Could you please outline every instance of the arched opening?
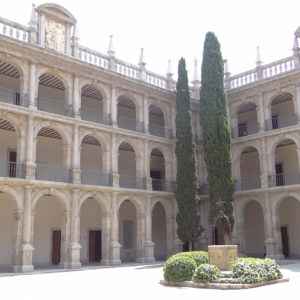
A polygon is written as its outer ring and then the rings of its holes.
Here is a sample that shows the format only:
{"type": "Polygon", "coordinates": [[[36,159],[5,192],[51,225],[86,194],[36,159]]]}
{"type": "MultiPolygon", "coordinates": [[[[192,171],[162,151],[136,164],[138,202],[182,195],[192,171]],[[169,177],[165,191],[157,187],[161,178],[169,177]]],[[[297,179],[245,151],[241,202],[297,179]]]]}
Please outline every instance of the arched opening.
{"type": "Polygon", "coordinates": [[[68,114],[68,108],[66,104],[67,103],[66,98],[67,98],[66,87],[61,79],[51,74],[45,73],[39,77],[38,96],[38,101],[37,105],[39,110],[46,111],[52,113],[64,115],[68,114]]]}
{"type": "Polygon", "coordinates": [[[81,183],[85,184],[96,185],[109,185],[109,176],[103,172],[103,156],[102,149],[101,145],[97,139],[90,135],[86,135],[82,141],[81,148],[81,183]]]}
{"type": "Polygon", "coordinates": [[[103,217],[103,212],[97,200],[93,198],[88,198],[82,205],[80,213],[80,237],[81,251],[80,258],[82,264],[100,264],[103,256],[103,250],[102,252],[104,241],[104,236],[102,223],[103,217]]]}
{"type": "Polygon", "coordinates": [[[158,107],[154,105],[151,105],[149,108],[149,130],[150,134],[162,137],[165,137],[165,124],[164,115],[161,109],[158,107]]]}
{"type": "Polygon", "coordinates": [[[157,202],[154,207],[152,211],[152,241],[154,244],[154,254],[155,260],[159,261],[161,260],[165,260],[167,256],[167,238],[166,219],[166,215],[165,210],[163,206],[160,202],[157,202]]]}
{"type": "Polygon", "coordinates": [[[238,121],[237,136],[239,137],[246,136],[252,134],[257,133],[259,128],[257,120],[257,108],[255,104],[253,103],[245,103],[247,104],[242,104],[239,108],[237,114],[238,121]]]}
{"type": "Polygon", "coordinates": [[[119,174],[119,183],[120,187],[129,188],[138,188],[139,184],[136,174],[136,156],[135,152],[133,148],[129,143],[123,142],[119,147],[119,156],[118,160],[119,174]]]}
{"type": "Polygon", "coordinates": [[[34,234],[33,245],[34,249],[33,258],[33,265],[39,267],[45,267],[55,265],[62,265],[64,262],[64,256],[65,238],[66,234],[65,230],[66,226],[66,216],[65,207],[57,197],[49,194],[41,197],[36,204],[34,216],[34,234]]]}
{"type": "Polygon", "coordinates": [[[21,105],[22,104],[21,100],[21,79],[20,81],[21,75],[19,71],[16,66],[13,65],[0,60],[0,101],[3,102],[17,105],[21,105]]]}
{"type": "Polygon", "coordinates": [[[136,208],[130,200],[124,200],[119,209],[119,241],[122,246],[121,251],[121,262],[131,262],[136,261],[137,255],[136,256],[137,244],[137,213],[136,208]]]}
{"type": "Polygon", "coordinates": [[[156,149],[153,149],[151,153],[150,162],[150,176],[152,180],[152,189],[156,191],[164,191],[166,190],[165,171],[165,162],[164,157],[160,150],[156,149]]]}
{"type": "Polygon", "coordinates": [[[300,183],[299,166],[298,158],[297,147],[294,141],[290,139],[286,139],[281,142],[276,146],[275,155],[275,176],[273,176],[272,181],[273,186],[278,186],[296,184],[300,183]]]}
{"type": "Polygon", "coordinates": [[[4,119],[0,119],[0,138],[1,142],[0,149],[0,177],[20,177],[18,178],[24,177],[25,170],[19,162],[18,143],[16,131],[13,125],[8,121],[4,119]]]}
{"type": "Polygon", "coordinates": [[[287,93],[283,93],[274,98],[271,104],[271,120],[270,120],[268,125],[269,129],[276,129],[294,125],[297,123],[297,117],[295,113],[294,103],[292,94],[287,93]]]}
{"type": "Polygon", "coordinates": [[[241,152],[240,163],[240,169],[241,179],[240,186],[241,190],[248,190],[253,189],[260,188],[260,167],[259,154],[256,148],[252,147],[248,147],[241,152]]]}
{"type": "Polygon", "coordinates": [[[278,208],[278,211],[280,223],[280,229],[282,250],[282,254],[287,258],[300,258],[300,241],[299,237],[300,219],[299,217],[300,213],[300,203],[296,198],[289,197],[282,200],[278,208]]]}
{"type": "Polygon", "coordinates": [[[132,130],[137,130],[137,126],[136,109],[134,102],[132,100],[125,96],[120,96],[118,99],[117,111],[118,125],[121,128],[132,130]]]}
{"type": "Polygon", "coordinates": [[[264,219],[263,210],[261,206],[258,202],[254,201],[249,201],[246,205],[244,209],[244,226],[245,248],[245,254],[249,256],[260,257],[264,257],[266,254],[265,244],[264,225],[264,219]]]}
{"type": "Polygon", "coordinates": [[[69,182],[69,170],[65,166],[65,159],[64,146],[62,138],[60,134],[55,130],[51,128],[45,127],[39,131],[37,136],[36,145],[36,179],[43,180],[65,182],[69,182]]]}
{"type": "Polygon", "coordinates": [[[101,123],[103,123],[103,97],[100,91],[92,85],[86,85],[82,87],[81,92],[81,118],[84,120],[101,123]]]}
{"type": "Polygon", "coordinates": [[[1,243],[0,252],[1,253],[0,258],[0,272],[9,272],[13,271],[13,266],[15,262],[15,253],[17,233],[17,221],[15,213],[16,213],[17,207],[15,199],[7,193],[0,192],[0,239],[1,243]]]}

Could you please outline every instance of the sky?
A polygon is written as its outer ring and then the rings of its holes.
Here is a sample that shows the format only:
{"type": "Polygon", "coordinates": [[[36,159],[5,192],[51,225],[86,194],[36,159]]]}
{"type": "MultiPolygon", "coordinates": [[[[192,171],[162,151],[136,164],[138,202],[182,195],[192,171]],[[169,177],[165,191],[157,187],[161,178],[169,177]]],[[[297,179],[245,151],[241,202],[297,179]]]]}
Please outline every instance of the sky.
{"type": "MultiPolygon", "coordinates": [[[[62,5],[72,13],[77,20],[80,44],[106,54],[109,40],[109,35],[113,34],[115,51],[118,58],[136,64],[139,58],[140,49],[144,47],[144,55],[147,69],[162,75],[166,75],[169,58],[172,62],[172,71],[176,75],[178,61],[181,56],[186,59],[189,72],[189,79],[193,80],[193,63],[195,59],[199,60],[199,72],[200,74],[203,44],[206,32],[211,31],[215,32],[221,44],[223,58],[228,60],[229,70],[233,75],[254,68],[256,59],[256,47],[259,46],[263,63],[271,62],[291,55],[292,51],[294,31],[300,26],[300,0],[294,0],[200,0],[87,0],[83,1],[75,0],[56,0],[55,3],[62,5]]],[[[2,0],[5,4],[1,6],[0,16],[27,25],[30,17],[32,0],[2,0]]],[[[34,1],[37,6],[47,1],[34,1]]]]}

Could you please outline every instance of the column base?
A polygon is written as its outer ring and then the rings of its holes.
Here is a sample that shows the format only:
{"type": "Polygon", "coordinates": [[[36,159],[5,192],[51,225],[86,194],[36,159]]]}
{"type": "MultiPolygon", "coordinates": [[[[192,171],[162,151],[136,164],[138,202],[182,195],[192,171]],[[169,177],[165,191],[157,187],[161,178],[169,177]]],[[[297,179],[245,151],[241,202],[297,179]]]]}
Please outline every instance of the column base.
{"type": "Polygon", "coordinates": [[[34,266],[32,265],[15,265],[13,268],[14,273],[30,273],[34,271],[34,266]]]}
{"type": "Polygon", "coordinates": [[[111,265],[111,261],[108,259],[102,259],[101,261],[101,265],[107,266],[111,265]]]}
{"type": "Polygon", "coordinates": [[[78,243],[73,243],[70,248],[70,260],[66,265],[65,263],[65,267],[74,269],[76,268],[80,268],[82,265],[80,261],[80,253],[81,245],[78,243]]]}
{"type": "Polygon", "coordinates": [[[120,259],[120,251],[121,245],[118,241],[114,241],[112,242],[111,243],[111,255],[110,264],[113,265],[120,265],[122,263],[120,259]]]}
{"type": "Polygon", "coordinates": [[[27,243],[22,245],[21,254],[21,265],[19,266],[15,266],[18,273],[19,272],[31,272],[35,269],[34,268],[32,264],[32,254],[34,250],[34,248],[31,244],[27,243]]]}

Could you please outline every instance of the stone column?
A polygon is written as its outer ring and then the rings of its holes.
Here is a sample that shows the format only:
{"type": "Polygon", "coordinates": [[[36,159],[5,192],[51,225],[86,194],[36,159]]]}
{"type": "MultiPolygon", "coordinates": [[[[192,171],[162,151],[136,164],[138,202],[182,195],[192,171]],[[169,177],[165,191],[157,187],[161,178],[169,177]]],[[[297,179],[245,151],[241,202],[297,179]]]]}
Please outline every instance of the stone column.
{"type": "Polygon", "coordinates": [[[144,251],[144,262],[147,263],[152,263],[155,261],[154,254],[154,246],[155,246],[152,240],[152,214],[151,197],[148,195],[146,199],[145,208],[145,232],[144,251]]]}
{"type": "Polygon", "coordinates": [[[71,226],[71,211],[69,210],[65,210],[62,216],[62,217],[64,221],[64,227],[62,231],[62,254],[61,263],[60,263],[64,268],[68,268],[70,264],[70,259],[69,252],[70,254],[71,236],[70,232],[71,226]]]}
{"type": "Polygon", "coordinates": [[[81,145],[79,145],[79,128],[78,124],[75,124],[73,128],[73,139],[72,148],[73,146],[72,153],[72,175],[73,183],[76,184],[80,184],[81,180],[81,176],[80,159],[81,145]]]}
{"type": "Polygon", "coordinates": [[[108,213],[106,213],[102,218],[102,240],[103,242],[102,251],[103,249],[102,254],[101,264],[106,265],[110,265],[110,250],[111,242],[110,238],[111,226],[111,215],[108,213]]]}
{"type": "Polygon", "coordinates": [[[281,254],[280,248],[276,242],[276,230],[280,230],[277,228],[276,223],[272,214],[271,204],[270,203],[269,194],[267,193],[265,194],[264,205],[264,215],[265,237],[265,241],[266,253],[267,257],[269,257],[275,259],[282,259],[283,257],[282,252],[281,254]]]}
{"type": "Polygon", "coordinates": [[[80,190],[74,189],[72,192],[72,197],[71,218],[71,238],[69,250],[69,267],[72,268],[79,268],[81,267],[80,256],[81,247],[80,242],[80,212],[78,207],[79,203],[79,194],[80,190]]]}
{"type": "Polygon", "coordinates": [[[148,190],[152,190],[152,178],[150,176],[150,159],[151,161],[149,150],[149,141],[147,140],[145,140],[144,145],[144,156],[145,154],[144,164],[145,176],[144,174],[146,181],[146,189],[148,190]]]}
{"type": "Polygon", "coordinates": [[[265,129],[265,115],[264,110],[263,95],[261,92],[258,96],[257,107],[257,114],[258,130],[259,132],[263,132],[265,129]]]}
{"type": "Polygon", "coordinates": [[[112,183],[113,187],[119,187],[119,179],[118,164],[119,152],[117,146],[117,139],[116,134],[112,133],[112,142],[111,157],[112,175],[112,183]]]}
{"type": "Polygon", "coordinates": [[[121,245],[119,242],[119,224],[118,213],[117,198],[117,194],[113,192],[112,196],[111,211],[111,245],[110,250],[111,248],[110,255],[110,261],[111,265],[117,265],[121,264],[120,255],[120,251],[121,245]]]}
{"type": "Polygon", "coordinates": [[[73,107],[74,117],[80,119],[81,117],[80,111],[81,109],[81,94],[79,88],[79,81],[78,77],[74,76],[73,81],[73,107]]]}
{"type": "Polygon", "coordinates": [[[36,167],[36,165],[34,159],[34,155],[35,151],[34,147],[35,147],[34,127],[33,117],[30,113],[28,117],[27,130],[27,142],[26,163],[26,179],[30,180],[35,179],[36,167]]]}
{"type": "Polygon", "coordinates": [[[37,107],[37,98],[38,82],[37,78],[36,65],[33,63],[31,63],[30,66],[30,85],[29,94],[30,92],[29,99],[29,109],[35,110],[37,107]]]}
{"type": "Polygon", "coordinates": [[[144,132],[147,134],[149,134],[149,109],[148,96],[145,95],[143,98],[144,98],[143,105],[144,124],[144,132]]]}
{"type": "Polygon", "coordinates": [[[295,90],[296,88],[295,103],[294,101],[295,105],[295,113],[297,117],[297,122],[299,122],[300,118],[300,83],[297,84],[295,90]]]}
{"type": "Polygon", "coordinates": [[[117,94],[116,87],[114,86],[112,86],[111,93],[111,122],[113,127],[118,127],[117,116],[117,104],[118,106],[117,98],[117,94]]]}
{"type": "Polygon", "coordinates": [[[263,188],[267,188],[268,186],[268,160],[267,147],[265,138],[264,137],[261,141],[261,152],[259,156],[260,169],[260,173],[261,187],[263,188]]]}
{"type": "Polygon", "coordinates": [[[24,272],[29,272],[33,271],[34,268],[32,262],[32,258],[34,249],[32,245],[32,197],[31,199],[32,192],[31,187],[27,186],[26,185],[24,192],[24,208],[23,227],[22,238],[21,261],[21,265],[19,271],[24,272]]]}
{"type": "Polygon", "coordinates": [[[16,224],[15,241],[15,245],[13,261],[14,267],[14,272],[19,272],[21,269],[22,262],[21,257],[22,236],[22,232],[23,214],[23,210],[16,210],[14,213],[14,217],[16,224]]]}

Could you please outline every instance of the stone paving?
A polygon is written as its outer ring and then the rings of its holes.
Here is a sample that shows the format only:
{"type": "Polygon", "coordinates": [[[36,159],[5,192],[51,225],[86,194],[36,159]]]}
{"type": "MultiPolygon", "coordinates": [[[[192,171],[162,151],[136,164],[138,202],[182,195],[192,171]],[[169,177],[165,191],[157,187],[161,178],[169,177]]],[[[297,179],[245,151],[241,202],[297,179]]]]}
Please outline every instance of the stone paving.
{"type": "Polygon", "coordinates": [[[0,278],[1,293],[1,299],[17,300],[49,300],[70,299],[74,300],[97,299],[142,299],[167,300],[186,299],[191,300],[195,299],[216,300],[220,299],[224,300],[247,299],[257,300],[264,299],[270,300],[285,299],[293,300],[300,299],[300,261],[296,263],[282,266],[282,270],[286,276],[290,277],[290,282],[256,288],[245,290],[233,290],[229,291],[219,290],[207,290],[201,289],[166,287],[162,286],[158,283],[162,276],[162,266],[157,264],[144,266],[138,265],[125,266],[112,268],[87,268],[86,270],[61,272],[37,272],[31,275],[22,275],[3,277],[0,278]]]}

